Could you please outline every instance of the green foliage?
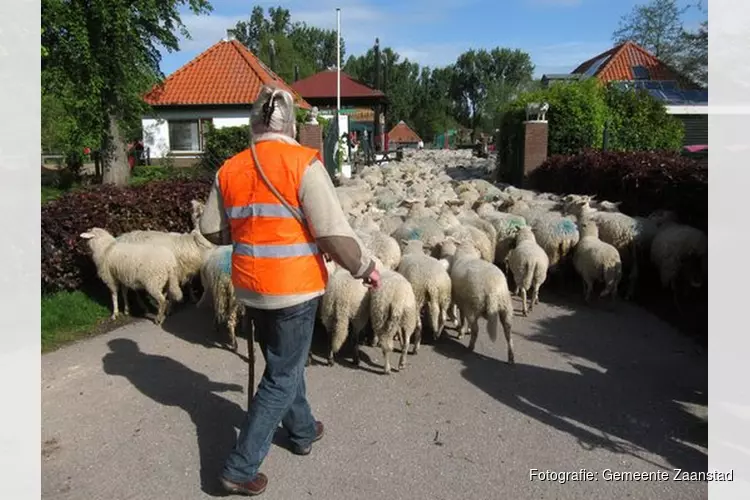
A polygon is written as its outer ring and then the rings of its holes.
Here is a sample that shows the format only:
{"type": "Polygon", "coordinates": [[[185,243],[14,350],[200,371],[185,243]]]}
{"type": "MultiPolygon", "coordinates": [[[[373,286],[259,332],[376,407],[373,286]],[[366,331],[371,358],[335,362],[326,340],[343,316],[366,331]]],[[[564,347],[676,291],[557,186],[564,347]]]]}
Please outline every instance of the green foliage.
{"type": "MultiPolygon", "coordinates": [[[[294,67],[298,66],[300,78],[305,78],[336,64],[336,30],[325,30],[302,23],[292,23],[290,11],[282,7],[269,7],[267,17],[261,6],[254,6],[249,20],[237,22],[234,28],[235,37],[261,59],[269,68],[274,67],[277,74],[288,83],[294,81],[294,67]],[[275,48],[275,60],[271,58],[270,41],[273,40],[275,48]]],[[[341,45],[342,58],[345,51],[343,39],[341,45]]]]}
{"type": "Polygon", "coordinates": [[[201,157],[200,165],[204,170],[215,171],[221,167],[226,160],[246,149],[249,147],[249,125],[217,128],[210,124],[204,136],[204,152],[201,157]]]}
{"type": "Polygon", "coordinates": [[[106,229],[115,236],[133,230],[153,230],[186,232],[192,229],[190,200],[195,199],[206,201],[212,180],[209,176],[193,180],[170,180],[150,182],[139,186],[118,187],[107,185],[67,193],[41,206],[41,288],[44,295],[66,290],[86,289],[104,291],[86,245],[79,235],[94,226],[106,229]]]}
{"type": "Polygon", "coordinates": [[[41,304],[41,343],[43,352],[51,350],[65,343],[82,337],[90,333],[92,329],[102,322],[112,313],[105,305],[93,299],[81,291],[64,291],[48,296],[42,297],[41,304]]]}
{"type": "Polygon", "coordinates": [[[621,152],[588,150],[576,155],[554,155],[529,175],[530,186],[541,191],[563,194],[575,193],[596,195],[599,199],[622,202],[620,209],[626,213],[645,216],[656,210],[666,209],[675,211],[683,222],[707,231],[708,199],[708,173],[707,165],[673,152],[621,152]]]}
{"type": "MultiPolygon", "coordinates": [[[[212,8],[207,0],[132,0],[128,2],[96,0],[42,0],[41,43],[48,53],[42,59],[42,92],[51,98],[45,101],[47,108],[56,98],[59,102],[57,114],[64,113],[72,122],[64,125],[63,140],[47,133],[48,141],[76,150],[85,144],[93,149],[101,149],[105,154],[105,181],[113,168],[118,172],[129,172],[123,143],[133,137],[127,137],[127,131],[135,128],[145,106],[141,96],[161,77],[159,47],[165,47],[169,51],[178,50],[178,35],[188,35],[181,20],[180,8],[187,5],[194,14],[208,13],[212,8]]],[[[54,122],[47,121],[47,129],[54,127],[54,122]]]]}
{"type": "Polygon", "coordinates": [[[668,114],[663,104],[652,97],[644,90],[621,90],[614,86],[608,86],[605,91],[605,101],[608,108],[610,121],[608,129],[608,149],[618,151],[657,150],[677,150],[681,148],[684,135],[684,127],[681,121],[673,116],[668,114]]]}

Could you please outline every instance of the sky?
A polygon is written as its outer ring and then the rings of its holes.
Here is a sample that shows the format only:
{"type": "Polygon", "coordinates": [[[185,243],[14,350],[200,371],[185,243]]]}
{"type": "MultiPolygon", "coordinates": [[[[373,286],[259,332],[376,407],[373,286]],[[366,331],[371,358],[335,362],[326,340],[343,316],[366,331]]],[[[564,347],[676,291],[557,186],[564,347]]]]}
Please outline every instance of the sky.
{"type": "MultiPolygon", "coordinates": [[[[620,18],[645,0],[337,0],[301,0],[283,1],[263,0],[252,2],[236,0],[212,0],[213,12],[207,15],[196,16],[183,8],[182,19],[191,35],[191,40],[181,39],[179,52],[170,53],[162,49],[161,71],[168,75],[226,36],[226,30],[240,20],[247,20],[254,5],[262,5],[267,12],[268,7],[281,6],[290,10],[293,22],[303,21],[310,25],[328,29],[336,29],[336,8],[341,7],[341,30],[346,46],[346,56],[363,54],[379,37],[381,47],[390,47],[403,56],[424,66],[443,66],[453,63],[459,55],[469,49],[503,47],[520,49],[529,53],[535,68],[535,78],[547,73],[568,73],[582,62],[613,46],[612,33],[617,28],[620,18]]],[[[696,28],[707,15],[693,8],[684,17],[685,27],[696,28]]],[[[696,0],[679,0],[684,6],[696,0]]]]}

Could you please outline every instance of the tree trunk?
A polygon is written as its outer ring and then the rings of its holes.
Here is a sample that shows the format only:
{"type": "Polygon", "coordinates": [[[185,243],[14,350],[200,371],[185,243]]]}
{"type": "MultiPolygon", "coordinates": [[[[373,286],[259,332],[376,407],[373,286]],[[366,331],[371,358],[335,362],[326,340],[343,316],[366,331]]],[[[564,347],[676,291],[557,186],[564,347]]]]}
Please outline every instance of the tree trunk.
{"type": "Polygon", "coordinates": [[[108,133],[105,142],[105,147],[102,148],[102,166],[103,170],[102,183],[120,186],[127,185],[130,177],[130,167],[128,162],[126,145],[122,136],[116,116],[108,114],[108,133]]]}

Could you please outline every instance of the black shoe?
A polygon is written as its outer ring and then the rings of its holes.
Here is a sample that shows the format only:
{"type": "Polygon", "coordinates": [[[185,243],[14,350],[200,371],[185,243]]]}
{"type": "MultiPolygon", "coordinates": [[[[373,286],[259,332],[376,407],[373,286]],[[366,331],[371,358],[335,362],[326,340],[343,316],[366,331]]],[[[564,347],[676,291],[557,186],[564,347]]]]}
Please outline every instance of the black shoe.
{"type": "Polygon", "coordinates": [[[319,441],[323,437],[324,433],[324,426],[322,422],[316,421],[315,424],[315,429],[316,433],[311,443],[306,446],[302,447],[297,445],[293,445],[289,448],[291,452],[297,455],[304,456],[310,454],[312,447],[312,443],[319,441]]]}

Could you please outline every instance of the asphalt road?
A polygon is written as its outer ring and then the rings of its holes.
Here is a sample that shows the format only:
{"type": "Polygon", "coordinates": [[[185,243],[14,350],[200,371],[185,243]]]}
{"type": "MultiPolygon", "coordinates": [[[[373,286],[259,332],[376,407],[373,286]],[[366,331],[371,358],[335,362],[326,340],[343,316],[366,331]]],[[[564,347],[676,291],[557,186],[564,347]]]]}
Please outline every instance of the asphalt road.
{"type": "MultiPolygon", "coordinates": [[[[504,338],[493,344],[482,331],[475,354],[450,335],[410,356],[405,370],[387,377],[378,373],[383,363],[378,349],[363,346],[363,367],[352,370],[345,357],[334,368],[315,364],[307,369],[308,392],[316,417],[326,424],[327,434],[305,458],[274,445],[261,469],[270,477],[265,499],[517,499],[688,499],[708,497],[705,482],[608,480],[607,472],[698,470],[707,469],[707,354],[649,313],[628,304],[586,306],[576,298],[541,304],[529,318],[515,317],[516,367],[507,366],[504,338]],[[585,469],[596,479],[563,483],[530,478],[530,469],[570,472],[585,469]]],[[[145,319],[42,357],[42,495],[50,499],[198,499],[219,496],[215,479],[243,418],[246,401],[247,364],[240,356],[204,343],[211,334],[210,311],[187,308],[170,317],[161,330],[145,319]]],[[[259,353],[256,382],[264,365],[259,353]]],[[[247,347],[241,338],[241,354],[247,347]]]]}

